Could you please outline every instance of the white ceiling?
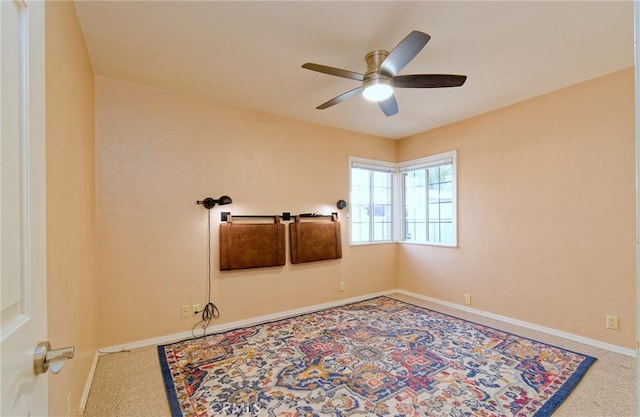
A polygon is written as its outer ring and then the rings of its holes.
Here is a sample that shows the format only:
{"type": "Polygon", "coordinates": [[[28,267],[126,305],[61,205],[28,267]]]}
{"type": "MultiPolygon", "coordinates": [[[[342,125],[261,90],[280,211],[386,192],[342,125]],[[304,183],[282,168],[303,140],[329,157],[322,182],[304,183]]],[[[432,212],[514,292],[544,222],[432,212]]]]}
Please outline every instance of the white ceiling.
{"type": "Polygon", "coordinates": [[[79,1],[76,6],[95,72],[101,75],[146,85],[205,96],[224,104],[390,138],[401,138],[476,115],[630,66],[634,65],[633,1],[591,1],[549,2],[425,1],[421,2],[297,1],[269,2],[219,1],[79,1]],[[447,73],[468,75],[467,83],[459,88],[427,89],[396,89],[399,114],[387,118],[376,105],[359,96],[325,110],[316,110],[315,106],[358,86],[359,82],[302,69],[302,63],[312,62],[364,73],[364,55],[375,49],[390,50],[412,30],[420,30],[432,36],[430,42],[399,74],[447,73]]]}

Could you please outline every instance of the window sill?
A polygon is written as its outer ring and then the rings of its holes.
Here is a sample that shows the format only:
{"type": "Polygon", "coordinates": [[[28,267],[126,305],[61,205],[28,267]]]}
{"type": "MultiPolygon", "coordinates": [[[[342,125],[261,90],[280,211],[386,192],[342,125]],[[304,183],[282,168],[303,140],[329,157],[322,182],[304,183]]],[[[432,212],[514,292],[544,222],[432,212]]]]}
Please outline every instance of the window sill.
{"type": "Polygon", "coordinates": [[[444,243],[436,243],[418,242],[404,241],[400,241],[397,243],[410,245],[427,246],[439,247],[450,248],[458,248],[458,247],[457,243],[448,244],[444,243]]]}
{"type": "Polygon", "coordinates": [[[352,247],[365,246],[376,245],[395,244],[399,242],[393,241],[379,241],[377,242],[360,242],[354,243],[352,242],[348,245],[352,247]]]}
{"type": "Polygon", "coordinates": [[[374,245],[397,244],[401,244],[421,246],[437,247],[450,248],[454,249],[458,248],[458,244],[430,243],[420,242],[398,241],[384,241],[380,242],[366,242],[350,243],[349,246],[352,247],[367,246],[374,245]]]}

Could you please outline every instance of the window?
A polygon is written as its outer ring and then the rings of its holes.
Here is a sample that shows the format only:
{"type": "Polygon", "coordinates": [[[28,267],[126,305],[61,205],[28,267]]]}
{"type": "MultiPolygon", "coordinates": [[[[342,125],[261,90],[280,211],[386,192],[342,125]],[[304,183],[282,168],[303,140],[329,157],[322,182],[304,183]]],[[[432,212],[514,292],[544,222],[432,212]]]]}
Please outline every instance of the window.
{"type": "Polygon", "coordinates": [[[395,165],[383,162],[351,158],[350,183],[351,192],[350,201],[350,228],[351,243],[393,242],[393,208],[395,165]]]}
{"type": "Polygon", "coordinates": [[[456,161],[456,152],[454,151],[400,164],[399,169],[402,181],[404,209],[403,236],[401,241],[451,246],[455,246],[457,242],[456,221],[456,181],[455,177],[456,161]]]}
{"type": "Polygon", "coordinates": [[[457,246],[456,171],[456,150],[398,164],[350,157],[350,235],[352,244],[399,241],[403,242],[447,246],[457,246]]]}

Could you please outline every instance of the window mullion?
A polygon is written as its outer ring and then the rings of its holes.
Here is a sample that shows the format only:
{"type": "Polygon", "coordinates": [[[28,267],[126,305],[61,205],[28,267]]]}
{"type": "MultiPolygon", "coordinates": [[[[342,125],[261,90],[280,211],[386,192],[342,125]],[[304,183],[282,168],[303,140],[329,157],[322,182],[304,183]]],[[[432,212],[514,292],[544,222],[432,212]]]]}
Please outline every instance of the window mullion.
{"type": "Polygon", "coordinates": [[[430,208],[429,201],[430,194],[429,181],[429,169],[425,168],[424,170],[425,198],[425,210],[424,208],[425,216],[425,225],[424,223],[426,240],[427,242],[431,241],[430,230],[430,219],[429,212],[430,208]]]}
{"type": "Polygon", "coordinates": [[[375,209],[375,176],[373,171],[369,171],[370,181],[370,198],[369,205],[370,207],[369,212],[369,231],[370,241],[375,241],[375,209]]]}
{"type": "Polygon", "coordinates": [[[443,223],[442,210],[442,178],[441,167],[438,167],[438,216],[439,220],[438,225],[438,239],[441,240],[442,238],[442,227],[443,223]]]}

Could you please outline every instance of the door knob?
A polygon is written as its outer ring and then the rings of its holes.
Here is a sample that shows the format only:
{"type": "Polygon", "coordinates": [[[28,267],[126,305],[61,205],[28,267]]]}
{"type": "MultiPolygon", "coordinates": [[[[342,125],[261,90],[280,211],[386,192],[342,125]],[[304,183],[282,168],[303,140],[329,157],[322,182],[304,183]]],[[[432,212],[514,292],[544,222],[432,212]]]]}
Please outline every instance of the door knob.
{"type": "Polygon", "coordinates": [[[67,360],[74,358],[75,347],[68,347],[52,350],[49,341],[44,342],[40,342],[36,347],[34,353],[34,371],[36,375],[46,373],[50,368],[52,373],[57,374],[63,367],[67,360]]]}

